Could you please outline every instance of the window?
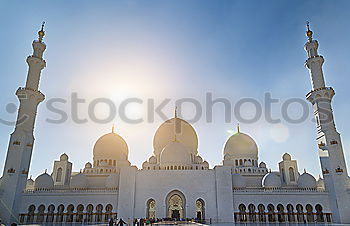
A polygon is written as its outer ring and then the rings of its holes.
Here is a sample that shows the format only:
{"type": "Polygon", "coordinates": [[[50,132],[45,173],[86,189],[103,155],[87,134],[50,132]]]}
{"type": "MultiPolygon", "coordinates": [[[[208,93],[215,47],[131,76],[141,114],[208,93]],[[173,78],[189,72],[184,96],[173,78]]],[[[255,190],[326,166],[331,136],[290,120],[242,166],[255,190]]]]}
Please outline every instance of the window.
{"type": "Polygon", "coordinates": [[[294,181],[293,182],[295,181],[295,177],[294,170],[291,166],[289,169],[289,175],[290,181],[294,181]]]}
{"type": "Polygon", "coordinates": [[[56,182],[61,182],[62,178],[62,168],[61,167],[57,169],[56,180],[56,182]]]}

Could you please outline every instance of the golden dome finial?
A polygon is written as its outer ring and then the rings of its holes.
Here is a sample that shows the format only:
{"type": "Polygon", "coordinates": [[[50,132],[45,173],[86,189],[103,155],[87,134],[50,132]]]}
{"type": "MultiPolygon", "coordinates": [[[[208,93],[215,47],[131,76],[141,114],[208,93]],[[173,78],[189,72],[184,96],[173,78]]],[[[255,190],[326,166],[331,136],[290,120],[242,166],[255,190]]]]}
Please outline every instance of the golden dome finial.
{"type": "Polygon", "coordinates": [[[174,118],[177,118],[177,106],[175,106],[174,114],[174,118]]]}
{"type": "Polygon", "coordinates": [[[309,21],[307,21],[306,24],[307,29],[306,33],[306,37],[307,36],[309,41],[312,41],[312,37],[313,33],[310,29],[309,21]]]}
{"type": "Polygon", "coordinates": [[[115,124],[113,124],[112,127],[112,133],[115,133],[115,124]]]}
{"type": "Polygon", "coordinates": [[[237,125],[237,133],[240,133],[240,126],[238,122],[237,125]]]}
{"type": "Polygon", "coordinates": [[[45,23],[45,21],[43,21],[42,24],[41,29],[38,33],[39,37],[39,41],[42,42],[42,40],[45,35],[44,27],[45,23]]]}

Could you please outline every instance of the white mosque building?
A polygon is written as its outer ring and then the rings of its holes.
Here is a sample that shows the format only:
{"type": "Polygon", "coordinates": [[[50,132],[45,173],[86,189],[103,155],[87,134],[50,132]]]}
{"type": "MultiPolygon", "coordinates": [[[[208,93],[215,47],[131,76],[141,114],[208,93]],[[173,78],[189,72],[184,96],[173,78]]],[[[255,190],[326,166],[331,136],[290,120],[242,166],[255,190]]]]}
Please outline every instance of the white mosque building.
{"type": "Polygon", "coordinates": [[[97,139],[93,149],[93,159],[79,172],[73,172],[71,163],[67,154],[63,154],[54,162],[52,171],[43,173],[34,180],[28,177],[34,140],[33,132],[38,104],[44,100],[44,95],[38,90],[41,71],[46,65],[43,55],[46,48],[43,38],[45,34],[43,28],[39,32],[39,39],[33,42],[34,53],[27,58],[29,69],[25,87],[18,89],[16,93],[19,99],[18,122],[10,138],[4,170],[0,183],[0,217],[3,222],[35,223],[80,222],[105,222],[112,217],[122,218],[126,221],[136,218],[161,218],[205,220],[207,222],[319,222],[350,223],[349,180],[340,135],[336,130],[332,115],[326,117],[321,112],[327,110],[331,113],[331,101],[335,93],[331,87],[326,87],[322,70],[324,59],[318,52],[318,42],[312,38],[312,32],[308,27],[305,48],[308,57],[305,63],[310,72],[312,89],[306,96],[313,106],[317,125],[317,144],[323,176],[317,180],[307,172],[298,172],[297,161],[292,158],[290,154],[285,153],[278,164],[279,170],[275,172],[269,171],[265,163],[259,160],[258,146],[250,136],[239,131],[228,139],[224,147],[222,164],[210,168],[208,163],[198,153],[198,139],[195,129],[186,121],[175,116],[162,124],[155,133],[153,144],[153,153],[143,164],[141,170],[128,161],[129,149],[126,141],[113,130],[97,139]]]}

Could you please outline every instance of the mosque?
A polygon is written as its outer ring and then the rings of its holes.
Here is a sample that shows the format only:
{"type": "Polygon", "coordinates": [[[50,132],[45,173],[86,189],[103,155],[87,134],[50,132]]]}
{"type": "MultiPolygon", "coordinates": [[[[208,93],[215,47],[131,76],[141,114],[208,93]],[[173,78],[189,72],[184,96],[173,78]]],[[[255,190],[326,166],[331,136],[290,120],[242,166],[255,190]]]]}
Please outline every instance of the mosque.
{"type": "Polygon", "coordinates": [[[210,168],[208,162],[201,157],[198,148],[198,139],[195,129],[187,122],[176,115],[159,126],[153,138],[153,153],[142,165],[141,170],[128,161],[129,150],[127,142],[113,130],[97,139],[93,149],[93,159],[79,172],[72,172],[73,164],[66,153],[53,162],[52,171],[43,173],[34,180],[28,176],[34,142],[33,132],[38,104],[46,98],[39,90],[39,82],[42,70],[46,65],[43,55],[47,45],[42,41],[45,34],[43,25],[38,33],[39,38],[33,42],[33,54],[26,59],[29,68],[25,87],[21,87],[16,91],[20,104],[16,126],[10,137],[5,165],[0,182],[0,217],[5,223],[15,222],[29,224],[33,223],[88,222],[105,222],[112,217],[122,218],[126,221],[136,218],[151,218],[193,219],[209,222],[281,222],[308,223],[315,222],[350,223],[350,190],[349,179],[340,136],[336,129],[332,113],[326,117],[322,112],[332,112],[331,102],[335,93],[333,89],[325,85],[322,67],[324,59],[318,52],[318,43],[308,25],[306,34],[308,39],[304,47],[307,53],[305,66],[309,69],[312,87],[306,98],[313,106],[316,122],[317,135],[316,142],[321,164],[322,177],[317,180],[307,172],[299,172],[297,162],[290,154],[285,153],[278,164],[279,171],[269,171],[265,163],[259,160],[259,149],[253,138],[239,130],[227,140],[222,151],[223,155],[222,164],[210,168]]]}

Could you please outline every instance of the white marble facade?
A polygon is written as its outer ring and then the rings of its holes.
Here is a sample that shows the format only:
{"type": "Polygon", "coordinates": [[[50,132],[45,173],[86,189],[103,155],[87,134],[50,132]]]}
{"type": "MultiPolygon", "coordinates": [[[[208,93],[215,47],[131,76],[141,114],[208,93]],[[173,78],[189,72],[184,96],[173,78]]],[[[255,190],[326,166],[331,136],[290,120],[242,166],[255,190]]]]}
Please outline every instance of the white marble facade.
{"type": "Polygon", "coordinates": [[[0,182],[0,216],[4,222],[38,223],[49,222],[104,222],[115,216],[128,220],[136,218],[176,218],[204,220],[210,222],[331,222],[350,223],[350,213],[347,204],[349,198],[348,177],[339,134],[336,131],[333,121],[329,124],[324,123],[318,112],[320,105],[317,98],[321,95],[329,98],[324,107],[329,108],[334,93],[333,89],[325,87],[322,69],[323,57],[317,54],[318,42],[312,39],[312,32],[307,30],[308,42],[304,45],[309,57],[305,65],[309,68],[313,87],[307,98],[314,106],[319,136],[317,140],[322,168],[322,178],[316,178],[305,171],[299,173],[296,159],[286,152],[278,164],[278,171],[272,173],[263,161],[259,161],[259,149],[253,138],[239,130],[228,139],[223,149],[223,159],[222,164],[212,167],[200,155],[198,148],[198,137],[192,125],[176,116],[163,123],[155,133],[152,154],[142,165],[141,170],[128,161],[129,150],[127,142],[113,130],[97,139],[93,149],[93,159],[79,172],[72,172],[73,164],[69,160],[69,156],[64,153],[54,162],[52,171],[46,172],[34,179],[28,177],[33,140],[33,131],[37,106],[45,97],[38,89],[41,71],[46,65],[42,57],[46,47],[43,38],[45,34],[43,28],[39,33],[39,40],[33,42],[34,54],[27,59],[29,69],[26,87],[20,88],[17,92],[21,104],[18,115],[19,119],[24,114],[32,116],[28,122],[16,126],[15,130],[11,135],[3,176],[0,182]],[[30,95],[25,99],[21,98],[21,94],[30,95]]]}

